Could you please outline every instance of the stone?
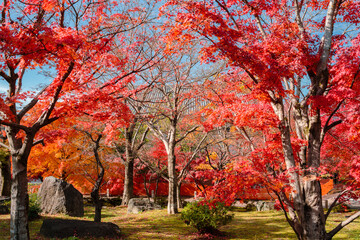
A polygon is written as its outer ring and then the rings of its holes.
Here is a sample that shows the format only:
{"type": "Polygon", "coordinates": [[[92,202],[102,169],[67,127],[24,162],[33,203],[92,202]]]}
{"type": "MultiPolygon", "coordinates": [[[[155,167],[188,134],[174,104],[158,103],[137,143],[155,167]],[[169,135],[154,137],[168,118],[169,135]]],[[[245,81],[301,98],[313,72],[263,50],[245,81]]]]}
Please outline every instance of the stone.
{"type": "Polygon", "coordinates": [[[45,178],[39,190],[38,195],[38,199],[40,203],[40,207],[43,212],[41,213],[54,215],[55,214],[65,214],[70,216],[83,217],[84,213],[83,195],[76,189],[70,184],[60,179],[51,176],[46,178],[45,178]]]}
{"type": "Polygon", "coordinates": [[[7,206],[1,205],[0,206],[0,215],[5,215],[10,213],[9,208],[7,206]]]}
{"type": "Polygon", "coordinates": [[[130,213],[137,213],[150,210],[158,210],[162,209],[161,206],[156,204],[152,202],[148,199],[138,198],[131,198],[128,204],[127,212],[130,213]]]}
{"type": "Polygon", "coordinates": [[[45,219],[42,224],[40,231],[40,234],[48,238],[68,238],[73,236],[78,237],[86,238],[87,237],[92,239],[95,238],[105,237],[106,238],[120,238],[120,229],[116,224],[108,222],[97,222],[81,220],[57,219],[45,219]]]}
{"type": "Polygon", "coordinates": [[[254,201],[254,205],[256,206],[257,211],[265,211],[274,210],[274,205],[276,205],[272,202],[260,201],[256,201],[255,203],[254,201]]]}

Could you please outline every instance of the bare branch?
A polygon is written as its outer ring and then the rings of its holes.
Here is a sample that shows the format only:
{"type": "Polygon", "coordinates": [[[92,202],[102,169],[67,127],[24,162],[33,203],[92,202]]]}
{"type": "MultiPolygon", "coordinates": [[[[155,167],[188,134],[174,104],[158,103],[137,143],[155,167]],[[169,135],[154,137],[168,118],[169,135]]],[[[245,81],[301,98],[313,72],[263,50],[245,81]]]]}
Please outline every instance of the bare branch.
{"type": "Polygon", "coordinates": [[[334,207],[337,205],[337,202],[340,198],[342,196],[349,191],[347,190],[342,191],[338,196],[337,196],[328,209],[328,210],[325,216],[325,221],[326,221],[331,212],[331,211],[333,208],[334,207]]]}
{"type": "Polygon", "coordinates": [[[35,106],[38,101],[38,97],[45,91],[48,86],[44,87],[28,104],[18,113],[18,116],[19,122],[25,114],[35,106]]]}
{"type": "Polygon", "coordinates": [[[186,132],[182,137],[177,140],[176,139],[176,144],[180,142],[185,139],[188,135],[195,131],[196,131],[199,126],[196,126],[186,132]]]}
{"type": "Polygon", "coordinates": [[[145,141],[146,137],[149,132],[150,128],[149,127],[145,130],[144,134],[143,134],[139,144],[136,149],[136,151],[140,150],[142,146],[146,143],[145,141]]]}
{"type": "Polygon", "coordinates": [[[331,231],[328,233],[327,234],[327,238],[328,240],[332,239],[333,236],[343,228],[347,225],[352,222],[357,218],[360,216],[360,211],[357,212],[348,218],[344,221],[342,222],[336,227],[331,231]]]}
{"type": "Polygon", "coordinates": [[[208,133],[206,133],[198,144],[195,150],[194,150],[192,155],[186,164],[183,168],[178,176],[178,179],[181,180],[185,173],[187,168],[188,168],[191,163],[195,158],[195,157],[200,150],[200,148],[202,144],[205,140],[208,135],[208,133]]]}
{"type": "Polygon", "coordinates": [[[42,140],[38,140],[33,143],[33,146],[35,146],[39,144],[43,144],[41,145],[45,146],[44,139],[40,139],[42,140]]]}

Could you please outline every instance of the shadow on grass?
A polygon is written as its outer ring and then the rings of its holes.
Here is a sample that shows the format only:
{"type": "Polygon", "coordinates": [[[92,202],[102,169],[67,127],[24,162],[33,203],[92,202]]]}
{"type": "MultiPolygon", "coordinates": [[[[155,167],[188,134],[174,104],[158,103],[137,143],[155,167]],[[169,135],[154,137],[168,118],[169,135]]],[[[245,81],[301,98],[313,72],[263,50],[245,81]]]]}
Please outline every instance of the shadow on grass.
{"type": "MultiPolygon", "coordinates": [[[[84,216],[84,218],[87,218],[89,220],[93,220],[95,215],[94,213],[85,213],[84,216]]],[[[101,218],[103,219],[108,218],[112,218],[117,216],[114,214],[101,214],[101,218]]]]}
{"type": "Polygon", "coordinates": [[[229,225],[223,226],[219,229],[225,233],[228,239],[296,239],[296,235],[292,231],[290,227],[287,223],[279,218],[279,222],[267,216],[261,216],[250,219],[246,218],[236,217],[229,225]]]}

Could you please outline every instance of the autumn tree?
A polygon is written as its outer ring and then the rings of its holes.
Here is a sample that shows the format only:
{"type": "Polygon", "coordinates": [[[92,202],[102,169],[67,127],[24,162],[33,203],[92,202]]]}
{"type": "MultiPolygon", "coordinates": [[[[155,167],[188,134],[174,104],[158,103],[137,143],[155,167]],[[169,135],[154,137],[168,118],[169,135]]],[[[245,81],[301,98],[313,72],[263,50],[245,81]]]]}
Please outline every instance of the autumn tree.
{"type": "MultiPolygon", "coordinates": [[[[176,159],[175,150],[178,145],[191,134],[200,128],[194,113],[204,105],[195,95],[196,85],[202,82],[206,75],[198,65],[199,61],[196,56],[192,55],[190,50],[184,50],[178,53],[172,52],[167,52],[165,56],[161,59],[161,62],[148,71],[140,74],[141,78],[148,82],[152,82],[152,87],[141,93],[146,96],[142,101],[142,107],[143,115],[150,130],[154,134],[156,138],[161,140],[165,147],[167,154],[167,166],[168,172],[166,178],[169,184],[168,201],[168,214],[174,214],[178,212],[177,196],[178,180],[183,178],[185,171],[183,171],[178,175],[176,171],[176,159]]],[[[195,153],[200,149],[198,147],[195,153]]]]}
{"type": "Polygon", "coordinates": [[[81,129],[77,127],[74,129],[82,133],[86,136],[86,139],[90,139],[86,142],[90,142],[90,148],[92,152],[92,154],[95,159],[95,164],[91,167],[97,170],[93,171],[96,175],[92,177],[93,182],[93,187],[90,194],[95,207],[94,221],[97,222],[101,222],[101,215],[102,203],[100,197],[100,190],[103,184],[104,177],[105,173],[105,170],[103,162],[100,156],[100,142],[103,137],[102,133],[100,132],[96,132],[84,129],[81,129]]]}
{"type": "Polygon", "coordinates": [[[138,152],[146,142],[146,137],[149,131],[149,129],[139,122],[139,117],[135,116],[131,123],[130,121],[129,127],[123,128],[124,141],[125,149],[121,145],[114,143],[117,152],[120,156],[125,167],[124,178],[124,189],[122,199],[122,205],[127,205],[129,201],[134,195],[134,188],[133,190],[134,182],[133,178],[134,170],[134,162],[138,152]],[[124,150],[126,151],[124,155],[124,150]]]}
{"type": "MultiPolygon", "coordinates": [[[[91,82],[109,69],[115,68],[120,69],[116,77],[108,78],[108,84],[103,85],[102,92],[113,91],[117,88],[123,89],[122,80],[132,72],[136,71],[136,67],[125,73],[123,66],[126,62],[126,54],[120,59],[110,52],[115,40],[121,41],[119,34],[139,24],[143,21],[145,9],[137,8],[130,11],[121,3],[114,2],[74,1],[3,1],[1,8],[1,35],[0,76],[8,85],[7,94],[1,93],[1,118],[0,122],[5,128],[8,144],[0,144],[10,150],[12,162],[11,220],[10,225],[11,239],[29,239],[27,215],[28,207],[27,180],[27,161],[32,147],[42,142],[36,136],[40,129],[58,119],[62,114],[75,112],[80,109],[65,104],[72,102],[76,95],[76,91],[83,93],[81,88],[91,82]],[[23,83],[35,79],[26,79],[24,73],[29,69],[35,68],[39,70],[47,68],[51,73],[50,84],[37,93],[30,93],[23,90],[23,83]],[[135,18],[130,17],[133,12],[141,13],[135,18]],[[41,106],[35,111],[30,112],[35,106],[41,106]],[[57,106],[60,98],[62,106],[57,106]]],[[[88,92],[90,97],[93,92],[88,92]]]]}
{"type": "Polygon", "coordinates": [[[252,125],[247,127],[257,128],[262,125],[270,138],[269,145],[259,153],[268,161],[262,161],[263,173],[269,177],[282,178],[284,188],[275,190],[287,220],[299,239],[330,239],[345,226],[359,216],[359,211],[328,232],[325,228],[325,224],[332,207],[325,214],[322,203],[320,179],[326,162],[321,157],[322,145],[327,134],[335,134],[335,129],[344,123],[353,129],[358,129],[359,83],[360,64],[359,51],[359,5],[357,1],[348,0],[274,1],[254,1],[250,0],[228,1],[223,0],[193,1],[174,0],[169,2],[163,12],[176,21],[170,23],[172,30],[168,41],[188,41],[199,37],[204,40],[204,46],[201,50],[205,61],[228,60],[229,71],[224,80],[233,95],[222,108],[222,118],[240,127],[247,126],[244,116],[249,117],[250,112],[259,117],[258,125],[252,125]],[[270,158],[277,159],[277,163],[273,168],[270,158]],[[291,200],[287,197],[285,188],[289,190],[291,200]],[[263,122],[268,122],[266,127],[263,122]]]}

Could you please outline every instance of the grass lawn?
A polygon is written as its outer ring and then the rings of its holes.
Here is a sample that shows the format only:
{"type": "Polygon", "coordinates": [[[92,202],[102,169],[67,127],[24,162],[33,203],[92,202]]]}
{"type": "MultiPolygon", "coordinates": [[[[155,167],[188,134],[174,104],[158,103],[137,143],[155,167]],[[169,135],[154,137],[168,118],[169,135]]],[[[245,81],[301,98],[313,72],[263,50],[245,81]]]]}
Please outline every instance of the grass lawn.
{"type": "MultiPolygon", "coordinates": [[[[103,222],[113,222],[119,226],[123,234],[122,239],[190,239],[192,240],[211,239],[207,236],[202,236],[197,234],[196,230],[182,222],[180,218],[180,214],[174,215],[167,215],[166,210],[158,210],[136,214],[126,214],[126,208],[120,207],[105,207],[102,212],[103,222]]],[[[296,239],[296,236],[286,222],[282,212],[278,211],[257,212],[250,212],[234,211],[235,217],[233,221],[228,225],[221,227],[220,230],[225,233],[223,237],[211,238],[214,239],[296,239]]],[[[360,239],[360,219],[358,219],[347,226],[336,235],[334,239],[360,239]]],[[[71,217],[58,215],[56,216],[48,216],[44,215],[41,219],[30,222],[30,229],[31,239],[45,240],[46,238],[39,236],[39,231],[42,223],[42,219],[51,217],[62,218],[69,218],[71,217]]],[[[9,223],[10,219],[9,215],[0,215],[0,239],[9,239],[9,223]]],[[[341,221],[351,214],[349,213],[335,213],[330,216],[330,220],[328,224],[328,229],[337,225],[341,221]]],[[[84,218],[77,218],[80,219],[92,220],[93,216],[93,207],[86,207],[84,218]]]]}

